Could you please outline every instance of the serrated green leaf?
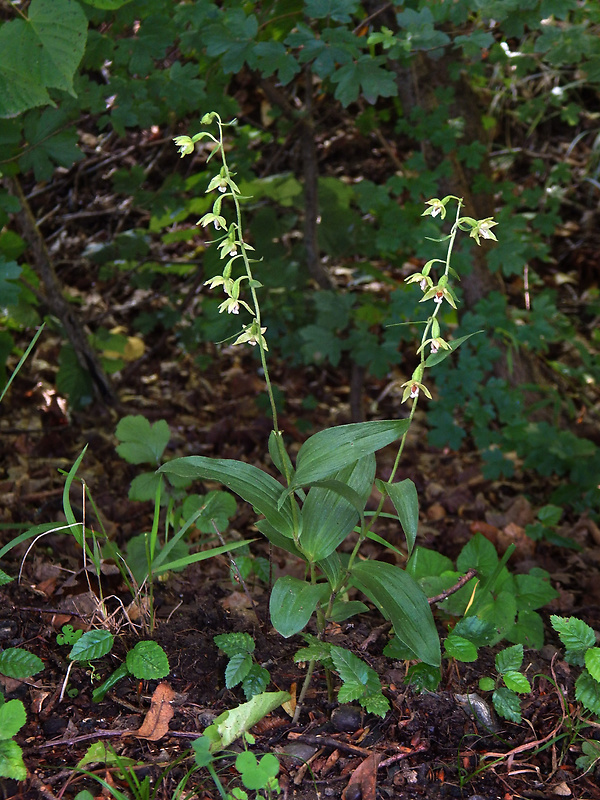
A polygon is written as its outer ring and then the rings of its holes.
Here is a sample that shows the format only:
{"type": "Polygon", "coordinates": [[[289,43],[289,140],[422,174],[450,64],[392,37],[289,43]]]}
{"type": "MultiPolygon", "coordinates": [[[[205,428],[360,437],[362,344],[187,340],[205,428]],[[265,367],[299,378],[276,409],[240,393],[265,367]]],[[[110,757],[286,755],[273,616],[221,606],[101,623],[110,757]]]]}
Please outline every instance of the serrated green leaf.
{"type": "Polygon", "coordinates": [[[479,689],[483,691],[492,691],[495,687],[495,681],[490,677],[484,677],[479,680],[478,685],[479,689]]]}
{"type": "Polygon", "coordinates": [[[370,694],[366,696],[361,700],[361,704],[368,713],[374,714],[383,718],[386,715],[390,708],[390,704],[387,698],[381,692],[378,694],[370,694]]]}
{"type": "Polygon", "coordinates": [[[272,624],[275,628],[284,638],[288,638],[302,630],[307,624],[320,601],[326,598],[330,590],[328,584],[310,584],[287,574],[277,579],[272,590],[269,607],[272,624]]]}
{"type": "Polygon", "coordinates": [[[525,675],[517,671],[506,671],[502,676],[504,682],[507,688],[517,693],[529,693],[531,690],[531,686],[525,675]]]}
{"type": "Polygon", "coordinates": [[[428,664],[439,666],[441,662],[440,641],[428,600],[422,590],[410,575],[398,567],[383,562],[365,561],[354,564],[352,571],[352,582],[371,600],[375,603],[383,614],[392,621],[396,636],[408,646],[415,656],[428,664]]]}
{"type": "Polygon", "coordinates": [[[585,664],[590,674],[594,680],[600,682],[600,648],[594,647],[587,650],[585,654],[585,664]]]}
{"type": "Polygon", "coordinates": [[[113,634],[105,630],[92,630],[85,633],[74,645],[69,654],[69,658],[74,661],[84,661],[93,660],[102,657],[111,651],[114,642],[114,638],[113,634]]]}
{"type": "Polygon", "coordinates": [[[158,465],[170,438],[169,426],[165,420],[159,420],[152,425],[146,418],[140,415],[133,415],[124,418],[118,423],[115,434],[121,443],[116,447],[118,454],[129,463],[134,464],[147,463],[158,465]]]}
{"type": "Polygon", "coordinates": [[[14,699],[0,704],[0,739],[9,739],[15,735],[22,728],[26,721],[26,714],[24,704],[19,700],[14,699]]]}
{"type": "Polygon", "coordinates": [[[506,672],[519,670],[523,661],[523,644],[518,644],[513,646],[505,648],[496,655],[495,662],[496,668],[500,674],[504,674],[506,672]]]}
{"type": "Polygon", "coordinates": [[[249,700],[264,691],[270,682],[270,675],[267,669],[257,664],[253,663],[248,673],[242,682],[242,686],[245,697],[249,700]]]}
{"type": "Polygon", "coordinates": [[[303,634],[303,637],[309,645],[298,650],[294,656],[294,662],[308,662],[313,660],[320,661],[326,668],[330,668],[329,663],[333,669],[333,662],[330,655],[331,645],[316,638],[308,634],[303,634]]]}
{"type": "Polygon", "coordinates": [[[557,632],[563,644],[567,650],[579,651],[592,647],[596,644],[596,639],[595,634],[592,628],[580,619],[574,617],[566,618],[555,615],[551,615],[550,620],[553,627],[557,632]]]}
{"type": "Polygon", "coordinates": [[[12,780],[23,781],[27,778],[27,770],[24,764],[21,747],[16,742],[11,739],[0,739],[0,777],[14,779],[12,780]]]}
{"type": "Polygon", "coordinates": [[[136,644],[134,648],[127,653],[126,661],[127,669],[135,678],[147,680],[158,679],[165,677],[169,674],[170,668],[167,656],[164,650],[157,642],[151,641],[141,641],[136,644]]]}
{"type": "Polygon", "coordinates": [[[522,719],[521,712],[521,704],[517,695],[509,689],[504,687],[500,687],[493,692],[492,699],[494,707],[500,716],[513,722],[520,723],[522,719]]]}
{"type": "Polygon", "coordinates": [[[46,88],[58,88],[73,94],[73,77],[84,53],[87,34],[87,20],[79,4],[74,0],[32,0],[28,10],[28,19],[15,19],[4,23],[0,29],[0,117],[14,117],[28,109],[47,104],[53,104],[46,88]]]}
{"type": "Polygon", "coordinates": [[[453,633],[447,637],[444,643],[446,654],[450,657],[462,662],[472,662],[477,660],[478,656],[477,647],[469,640],[453,633]]]}
{"type": "Polygon", "coordinates": [[[251,657],[248,653],[238,652],[231,657],[227,665],[225,672],[226,688],[233,688],[243,681],[248,674],[251,668],[253,662],[251,657]]]}
{"type": "Polygon", "coordinates": [[[44,665],[41,659],[37,656],[21,648],[9,648],[0,653],[0,673],[8,677],[19,679],[28,678],[40,672],[44,669],[44,665]]]}
{"type": "Polygon", "coordinates": [[[220,634],[213,637],[213,640],[219,649],[223,651],[227,656],[231,657],[236,654],[243,653],[252,654],[255,649],[255,642],[250,634],[243,632],[234,632],[232,633],[220,634]]]}
{"type": "Polygon", "coordinates": [[[587,709],[597,716],[600,716],[600,682],[596,681],[586,669],[580,675],[575,684],[575,698],[587,709]]]}

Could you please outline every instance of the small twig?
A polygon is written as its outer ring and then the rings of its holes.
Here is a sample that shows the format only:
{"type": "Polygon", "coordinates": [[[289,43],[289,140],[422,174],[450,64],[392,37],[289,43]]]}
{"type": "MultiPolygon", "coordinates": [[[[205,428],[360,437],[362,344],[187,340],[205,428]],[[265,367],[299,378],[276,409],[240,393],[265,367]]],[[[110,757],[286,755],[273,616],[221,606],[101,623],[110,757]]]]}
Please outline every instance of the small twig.
{"type": "Polygon", "coordinates": [[[409,752],[402,752],[382,761],[378,765],[378,769],[381,769],[391,765],[397,762],[411,757],[417,753],[423,752],[429,749],[429,742],[423,742],[409,752]]]}
{"type": "Polygon", "coordinates": [[[472,578],[478,573],[475,569],[470,568],[464,576],[459,579],[456,584],[438,595],[428,599],[429,605],[443,601],[463,587],[472,578]]]}
{"type": "Polygon", "coordinates": [[[372,751],[352,745],[328,736],[304,734],[299,734],[289,733],[288,739],[299,742],[318,747],[326,747],[336,749],[351,755],[363,756],[367,756],[371,755],[372,751]]]}

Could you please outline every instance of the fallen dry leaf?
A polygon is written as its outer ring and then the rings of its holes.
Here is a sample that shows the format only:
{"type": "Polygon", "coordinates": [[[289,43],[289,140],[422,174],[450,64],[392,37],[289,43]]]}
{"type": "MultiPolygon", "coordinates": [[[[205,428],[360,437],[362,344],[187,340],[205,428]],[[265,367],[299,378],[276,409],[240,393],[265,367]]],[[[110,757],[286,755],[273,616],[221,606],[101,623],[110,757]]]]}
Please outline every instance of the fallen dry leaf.
{"type": "Polygon", "coordinates": [[[359,797],[363,800],[376,800],[377,769],[382,757],[380,754],[373,753],[364,760],[353,773],[348,784],[342,794],[342,800],[349,800],[355,797],[359,797]]]}
{"type": "Polygon", "coordinates": [[[175,693],[168,683],[162,681],[157,687],[152,697],[150,708],[142,724],[138,730],[132,731],[132,735],[152,741],[157,741],[163,737],[169,731],[169,724],[174,712],[170,702],[175,698],[175,693]]]}

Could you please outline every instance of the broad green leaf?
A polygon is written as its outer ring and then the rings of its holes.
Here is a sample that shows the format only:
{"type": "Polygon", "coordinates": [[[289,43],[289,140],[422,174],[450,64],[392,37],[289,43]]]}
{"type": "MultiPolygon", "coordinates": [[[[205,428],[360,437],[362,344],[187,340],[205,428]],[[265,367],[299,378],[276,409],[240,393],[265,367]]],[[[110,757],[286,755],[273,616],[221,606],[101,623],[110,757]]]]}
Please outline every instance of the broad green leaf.
{"type": "Polygon", "coordinates": [[[524,610],[518,612],[516,623],[507,634],[508,641],[523,644],[526,648],[539,650],[543,647],[545,638],[544,631],[544,623],[539,613],[535,611],[530,611],[524,610]]]}
{"type": "MultiPolygon", "coordinates": [[[[0,777],[14,779],[12,780],[23,781],[27,778],[27,770],[24,764],[21,746],[11,739],[0,739],[0,777]]],[[[9,701],[13,703],[18,701],[9,701]]]]}
{"type": "Polygon", "coordinates": [[[499,715],[506,719],[516,723],[520,723],[522,718],[521,713],[521,703],[516,693],[505,687],[500,687],[493,692],[492,699],[494,706],[499,715]]]}
{"type": "Polygon", "coordinates": [[[334,551],[328,557],[317,562],[318,566],[325,575],[332,589],[338,587],[344,573],[342,567],[341,560],[338,553],[334,551]]]}
{"type": "Polygon", "coordinates": [[[575,696],[578,702],[581,702],[585,708],[600,718],[600,682],[596,681],[586,669],[579,676],[575,684],[575,696]]]}
{"type": "Polygon", "coordinates": [[[496,668],[500,674],[511,671],[519,670],[523,661],[523,644],[518,644],[513,646],[505,648],[496,655],[495,662],[496,668]]]}
{"type": "Polygon", "coordinates": [[[490,691],[494,690],[495,686],[495,682],[493,678],[489,677],[484,677],[479,680],[478,685],[480,690],[485,691],[490,691]]]}
{"type": "Polygon", "coordinates": [[[287,574],[275,581],[270,600],[270,613],[273,626],[284,638],[288,638],[302,630],[307,624],[320,600],[324,600],[330,591],[329,584],[310,584],[287,574]]]}
{"type": "Polygon", "coordinates": [[[476,533],[467,543],[463,548],[456,561],[456,568],[465,574],[469,569],[474,568],[485,577],[493,573],[498,563],[498,555],[493,544],[479,533],[476,533]]]}
{"type": "Polygon", "coordinates": [[[0,707],[0,739],[9,739],[15,735],[22,728],[26,721],[26,714],[24,704],[19,700],[14,699],[3,703],[0,707]]]}
{"type": "Polygon", "coordinates": [[[477,648],[472,642],[467,639],[453,633],[446,638],[444,645],[445,650],[448,656],[462,662],[472,662],[477,660],[478,656],[477,648]]]}
{"type": "Polygon", "coordinates": [[[442,575],[442,573],[453,570],[453,565],[451,560],[437,551],[417,546],[413,552],[407,564],[406,570],[415,580],[419,580],[425,577],[442,575]]]}
{"type": "Polygon", "coordinates": [[[69,654],[69,658],[74,661],[84,661],[93,660],[102,657],[111,651],[114,642],[114,638],[113,634],[106,630],[92,630],[85,633],[74,645],[69,654]]]}
{"type": "Polygon", "coordinates": [[[353,530],[359,519],[359,512],[356,505],[363,509],[372,489],[376,466],[374,453],[362,458],[357,462],[334,474],[331,478],[335,483],[350,490],[353,494],[352,502],[335,489],[326,489],[314,485],[309,491],[302,509],[303,526],[299,541],[303,552],[310,561],[319,561],[331,555],[353,530]]]}
{"type": "Polygon", "coordinates": [[[84,53],[87,35],[87,20],[79,4],[74,0],[32,0],[28,10],[28,19],[17,18],[3,24],[0,30],[0,117],[13,117],[30,108],[47,104],[53,104],[47,91],[48,87],[56,88],[73,94],[73,77],[84,53]]]}
{"type": "Polygon", "coordinates": [[[587,650],[585,654],[585,664],[590,674],[596,681],[600,682],[600,648],[594,647],[587,650]]]}
{"type": "Polygon", "coordinates": [[[459,620],[453,629],[453,633],[471,641],[477,647],[481,647],[489,644],[495,638],[495,629],[493,624],[480,619],[475,616],[468,616],[459,620]]]}
{"type": "Polygon", "coordinates": [[[426,596],[414,579],[403,570],[396,566],[387,563],[374,561],[356,562],[352,569],[352,581],[380,610],[392,622],[396,636],[409,647],[416,657],[433,666],[439,666],[441,662],[440,642],[431,610],[426,596]]]}
{"type": "Polygon", "coordinates": [[[170,439],[170,431],[167,422],[161,419],[152,425],[146,418],[140,415],[133,415],[121,419],[117,426],[115,434],[120,443],[116,448],[117,452],[123,459],[132,464],[149,463],[155,465],[159,463],[163,453],[170,439]]]}
{"type": "Polygon", "coordinates": [[[531,692],[531,686],[526,676],[517,671],[509,671],[504,673],[502,677],[507,688],[517,693],[527,693],[531,692]]]}
{"type": "Polygon", "coordinates": [[[531,611],[542,607],[558,597],[558,593],[551,585],[549,581],[533,575],[525,574],[518,574],[514,576],[516,585],[517,595],[517,604],[519,609],[527,610],[531,611]]]}
{"type": "Polygon", "coordinates": [[[83,0],[86,4],[99,9],[108,10],[116,10],[132,1],[130,0],[83,0]]]}
{"type": "Polygon", "coordinates": [[[336,622],[342,622],[357,614],[368,611],[368,606],[360,601],[343,601],[339,599],[336,599],[333,604],[331,615],[327,618],[336,622]]]}
{"type": "Polygon", "coordinates": [[[191,456],[175,459],[162,466],[158,471],[167,474],[173,474],[194,479],[218,481],[252,505],[258,513],[263,514],[272,527],[281,534],[291,539],[293,534],[292,503],[293,499],[287,499],[282,508],[278,510],[278,502],[284,489],[275,479],[255,466],[238,461],[222,459],[213,459],[201,456],[191,456]]]}
{"type": "Polygon", "coordinates": [[[279,773],[280,765],[278,758],[274,755],[270,753],[264,755],[258,760],[253,752],[245,750],[236,756],[235,767],[241,775],[243,784],[247,789],[254,790],[258,790],[265,789],[277,775],[279,773]]]}
{"type": "Polygon", "coordinates": [[[280,451],[280,444],[283,440],[283,436],[281,432],[277,432],[272,430],[269,436],[268,445],[268,450],[274,465],[282,476],[288,475],[291,479],[294,473],[294,469],[292,463],[285,447],[282,448],[283,454],[280,451]]]}
{"type": "Polygon", "coordinates": [[[17,304],[21,292],[21,288],[17,281],[21,274],[22,268],[16,261],[7,261],[0,255],[0,296],[2,299],[2,307],[4,307],[17,304]]]}
{"type": "Polygon", "coordinates": [[[370,694],[381,694],[381,685],[377,672],[347,649],[333,645],[329,651],[335,667],[344,684],[342,688],[347,690],[347,696],[343,697],[341,689],[339,697],[341,703],[357,699],[370,694]]]}
{"type": "Polygon", "coordinates": [[[225,749],[244,733],[249,730],[268,714],[280,705],[290,700],[290,695],[286,692],[266,692],[255,696],[249,701],[219,716],[211,726],[211,734],[217,733],[217,737],[210,736],[207,729],[204,735],[212,739],[211,748],[212,752],[225,749]]]}
{"type": "Polygon", "coordinates": [[[93,690],[92,695],[92,700],[95,704],[101,702],[109,691],[122,679],[130,674],[127,665],[124,661],[104,682],[93,690]]]}
{"type": "Polygon", "coordinates": [[[127,653],[126,662],[128,671],[137,679],[150,680],[164,678],[169,674],[170,668],[168,658],[164,650],[157,642],[151,641],[140,641],[127,653]]]}
{"type": "Polygon", "coordinates": [[[397,483],[393,483],[378,481],[377,486],[380,491],[388,495],[392,501],[396,510],[406,538],[409,556],[411,554],[414,546],[418,530],[419,512],[419,506],[417,490],[413,481],[409,479],[406,479],[397,483]]]}
{"type": "Polygon", "coordinates": [[[593,629],[583,621],[574,617],[566,618],[555,615],[551,615],[550,620],[553,627],[557,632],[563,644],[567,650],[580,651],[596,645],[596,637],[593,629]]]}
{"type": "Polygon", "coordinates": [[[19,679],[28,678],[40,672],[44,669],[44,665],[41,659],[37,656],[21,648],[9,648],[0,653],[0,673],[8,677],[19,679]]]}
{"type": "Polygon", "coordinates": [[[307,439],[298,452],[296,464],[296,474],[291,486],[295,489],[323,479],[390,444],[401,436],[408,430],[410,420],[383,420],[361,423],[355,423],[331,428],[321,431],[307,439]]]}

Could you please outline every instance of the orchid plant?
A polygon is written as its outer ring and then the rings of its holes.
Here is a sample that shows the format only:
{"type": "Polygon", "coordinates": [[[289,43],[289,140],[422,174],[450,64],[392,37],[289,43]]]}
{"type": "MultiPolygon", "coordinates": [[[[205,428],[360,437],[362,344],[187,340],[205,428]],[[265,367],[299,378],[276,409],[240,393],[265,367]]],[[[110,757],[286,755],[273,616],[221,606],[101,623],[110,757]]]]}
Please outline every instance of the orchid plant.
{"type": "MultiPolygon", "coordinates": [[[[349,589],[358,590],[391,621],[395,634],[415,659],[436,667],[441,663],[440,642],[429,601],[418,583],[400,566],[359,556],[365,539],[373,540],[405,557],[373,530],[387,496],[391,499],[404,532],[409,556],[415,545],[419,517],[416,485],[409,479],[396,482],[395,477],[420,393],[432,397],[424,381],[425,370],[444,359],[468,337],[453,341],[442,336],[439,310],[445,301],[456,309],[457,299],[451,280],[458,277],[449,263],[458,231],[468,231],[479,245],[481,239],[495,239],[492,219],[477,220],[461,215],[462,201],[454,195],[428,201],[424,214],[445,219],[449,202],[457,202],[456,218],[449,234],[439,241],[448,241],[446,259],[433,258],[406,280],[419,285],[423,293],[422,302],[433,301],[433,311],[426,321],[418,352],[421,360],[404,387],[403,402],[413,401],[408,419],[371,421],[344,425],[320,431],[303,442],[293,466],[280,428],[267,361],[267,331],[262,321],[258,295],[261,285],[254,275],[253,249],[244,239],[240,190],[228,165],[224,141],[225,124],[214,111],[202,117],[202,126],[216,126],[216,133],[206,129],[192,136],[177,136],[174,141],[182,157],[194,153],[197,142],[208,140],[210,151],[208,160],[219,159],[220,165],[205,192],[216,195],[211,210],[197,222],[202,228],[213,227],[218,237],[216,243],[223,266],[222,273],[205,282],[210,289],[220,288],[225,296],[219,311],[231,314],[250,313],[232,344],[258,347],[274,424],[267,446],[279,479],[254,466],[240,461],[194,456],[173,459],[158,471],[182,477],[219,482],[253,506],[260,517],[255,527],[272,543],[305,562],[304,579],[282,574],[274,583],[270,599],[270,618],[275,629],[286,638],[302,632],[315,615],[318,640],[323,640],[328,622],[339,622],[368,609],[364,602],[349,597],[349,589]],[[400,444],[390,478],[376,481],[376,452],[398,440],[400,444]],[[377,510],[369,512],[365,509],[375,484],[380,496],[377,510]],[[338,550],[353,531],[359,533],[349,554],[338,550]]],[[[307,637],[309,666],[295,715],[300,711],[319,650],[313,637],[307,637]]],[[[363,693],[352,683],[355,700],[368,698],[370,676],[364,678],[363,693]]],[[[377,713],[386,713],[380,697],[373,706],[377,713]]]]}

